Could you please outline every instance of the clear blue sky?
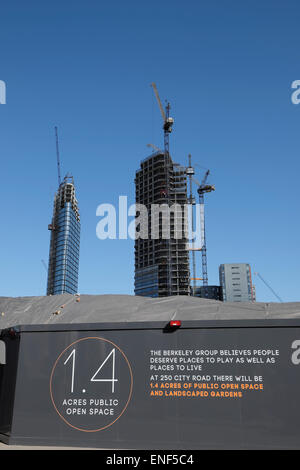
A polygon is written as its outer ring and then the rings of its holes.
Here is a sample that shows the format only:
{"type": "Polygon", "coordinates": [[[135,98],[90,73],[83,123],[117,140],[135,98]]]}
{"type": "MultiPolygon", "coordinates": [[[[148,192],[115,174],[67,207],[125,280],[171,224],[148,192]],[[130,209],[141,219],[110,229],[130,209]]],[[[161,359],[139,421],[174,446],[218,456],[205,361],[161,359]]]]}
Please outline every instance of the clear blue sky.
{"type": "MultiPolygon", "coordinates": [[[[47,275],[41,260],[48,262],[50,232],[46,229],[51,220],[53,199],[57,184],[54,126],[59,128],[62,173],[71,172],[75,179],[82,223],[79,292],[87,294],[133,294],[134,249],[132,240],[99,240],[96,236],[96,207],[102,203],[117,203],[119,195],[127,195],[130,203],[134,203],[134,177],[140,161],[148,155],[147,143],[163,146],[160,114],[150,83],[155,80],[162,99],[170,100],[175,121],[170,147],[173,160],[186,164],[188,153],[200,166],[211,169],[211,180],[217,190],[206,197],[206,217],[209,283],[218,284],[218,267],[220,263],[249,262],[253,271],[258,271],[285,301],[300,301],[299,282],[299,239],[300,107],[291,103],[291,83],[300,78],[300,0],[222,0],[124,1],[76,0],[28,1],[12,0],[1,4],[0,27],[0,77],[7,85],[7,105],[0,105],[1,206],[0,259],[0,296],[45,295],[47,275]]],[[[273,294],[254,276],[258,301],[277,301],[273,294]]]]}

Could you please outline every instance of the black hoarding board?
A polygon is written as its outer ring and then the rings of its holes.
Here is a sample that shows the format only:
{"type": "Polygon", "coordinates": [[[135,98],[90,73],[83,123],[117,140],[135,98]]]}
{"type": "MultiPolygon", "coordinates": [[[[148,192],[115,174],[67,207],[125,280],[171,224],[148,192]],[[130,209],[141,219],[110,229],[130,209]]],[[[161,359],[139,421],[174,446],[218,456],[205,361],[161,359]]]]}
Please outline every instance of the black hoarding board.
{"type": "Polygon", "coordinates": [[[5,364],[1,366],[1,409],[12,410],[10,423],[4,412],[0,412],[0,430],[3,442],[11,444],[74,446],[113,449],[300,449],[300,408],[298,404],[300,393],[300,321],[275,321],[269,322],[187,322],[175,330],[166,329],[161,323],[142,324],[64,325],[60,327],[20,327],[16,337],[2,335],[9,353],[5,364]]]}

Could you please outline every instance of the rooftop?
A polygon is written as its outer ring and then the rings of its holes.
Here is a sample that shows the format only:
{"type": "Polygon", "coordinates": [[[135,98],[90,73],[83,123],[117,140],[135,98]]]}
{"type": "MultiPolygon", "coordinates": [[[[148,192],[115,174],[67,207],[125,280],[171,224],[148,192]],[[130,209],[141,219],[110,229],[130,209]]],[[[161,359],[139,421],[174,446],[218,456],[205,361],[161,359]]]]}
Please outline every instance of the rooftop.
{"type": "Polygon", "coordinates": [[[0,330],[17,325],[65,324],[115,322],[132,322],[167,321],[171,319],[178,319],[182,321],[195,320],[228,320],[275,319],[300,318],[300,302],[280,303],[241,302],[237,303],[224,302],[187,296],[175,296],[164,298],[151,298],[127,295],[81,295],[80,299],[75,295],[63,294],[50,296],[32,297],[0,297],[0,330]]]}

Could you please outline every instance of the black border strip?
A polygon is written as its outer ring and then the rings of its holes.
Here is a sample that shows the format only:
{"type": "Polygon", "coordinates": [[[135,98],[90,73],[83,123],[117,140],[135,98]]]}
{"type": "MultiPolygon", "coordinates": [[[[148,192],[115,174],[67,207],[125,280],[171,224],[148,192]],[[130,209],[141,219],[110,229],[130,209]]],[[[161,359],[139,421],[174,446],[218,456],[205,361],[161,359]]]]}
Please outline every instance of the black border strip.
{"type": "MultiPolygon", "coordinates": [[[[129,322],[111,322],[87,323],[51,324],[19,325],[2,330],[2,333],[13,329],[21,333],[35,332],[68,331],[82,331],[125,330],[150,330],[157,329],[161,330],[166,328],[170,320],[158,321],[145,322],[141,321],[129,322]]],[[[174,328],[174,331],[184,329],[210,329],[243,328],[283,328],[300,327],[300,318],[288,318],[286,319],[268,319],[222,320],[187,320],[181,319],[181,326],[178,328],[174,328]]]]}

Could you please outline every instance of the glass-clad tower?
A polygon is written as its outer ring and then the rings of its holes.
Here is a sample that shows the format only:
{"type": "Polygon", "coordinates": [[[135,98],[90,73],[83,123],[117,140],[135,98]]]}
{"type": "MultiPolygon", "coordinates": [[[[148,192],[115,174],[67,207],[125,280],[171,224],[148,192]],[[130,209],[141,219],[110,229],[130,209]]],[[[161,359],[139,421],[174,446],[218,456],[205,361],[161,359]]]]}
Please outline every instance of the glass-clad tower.
{"type": "Polygon", "coordinates": [[[75,189],[73,177],[67,175],[60,185],[54,199],[54,203],[52,223],[47,227],[51,232],[48,272],[47,295],[63,294],[64,293],[76,294],[78,290],[79,255],[80,243],[80,219],[78,207],[78,202],[75,195],[75,189]]]}

